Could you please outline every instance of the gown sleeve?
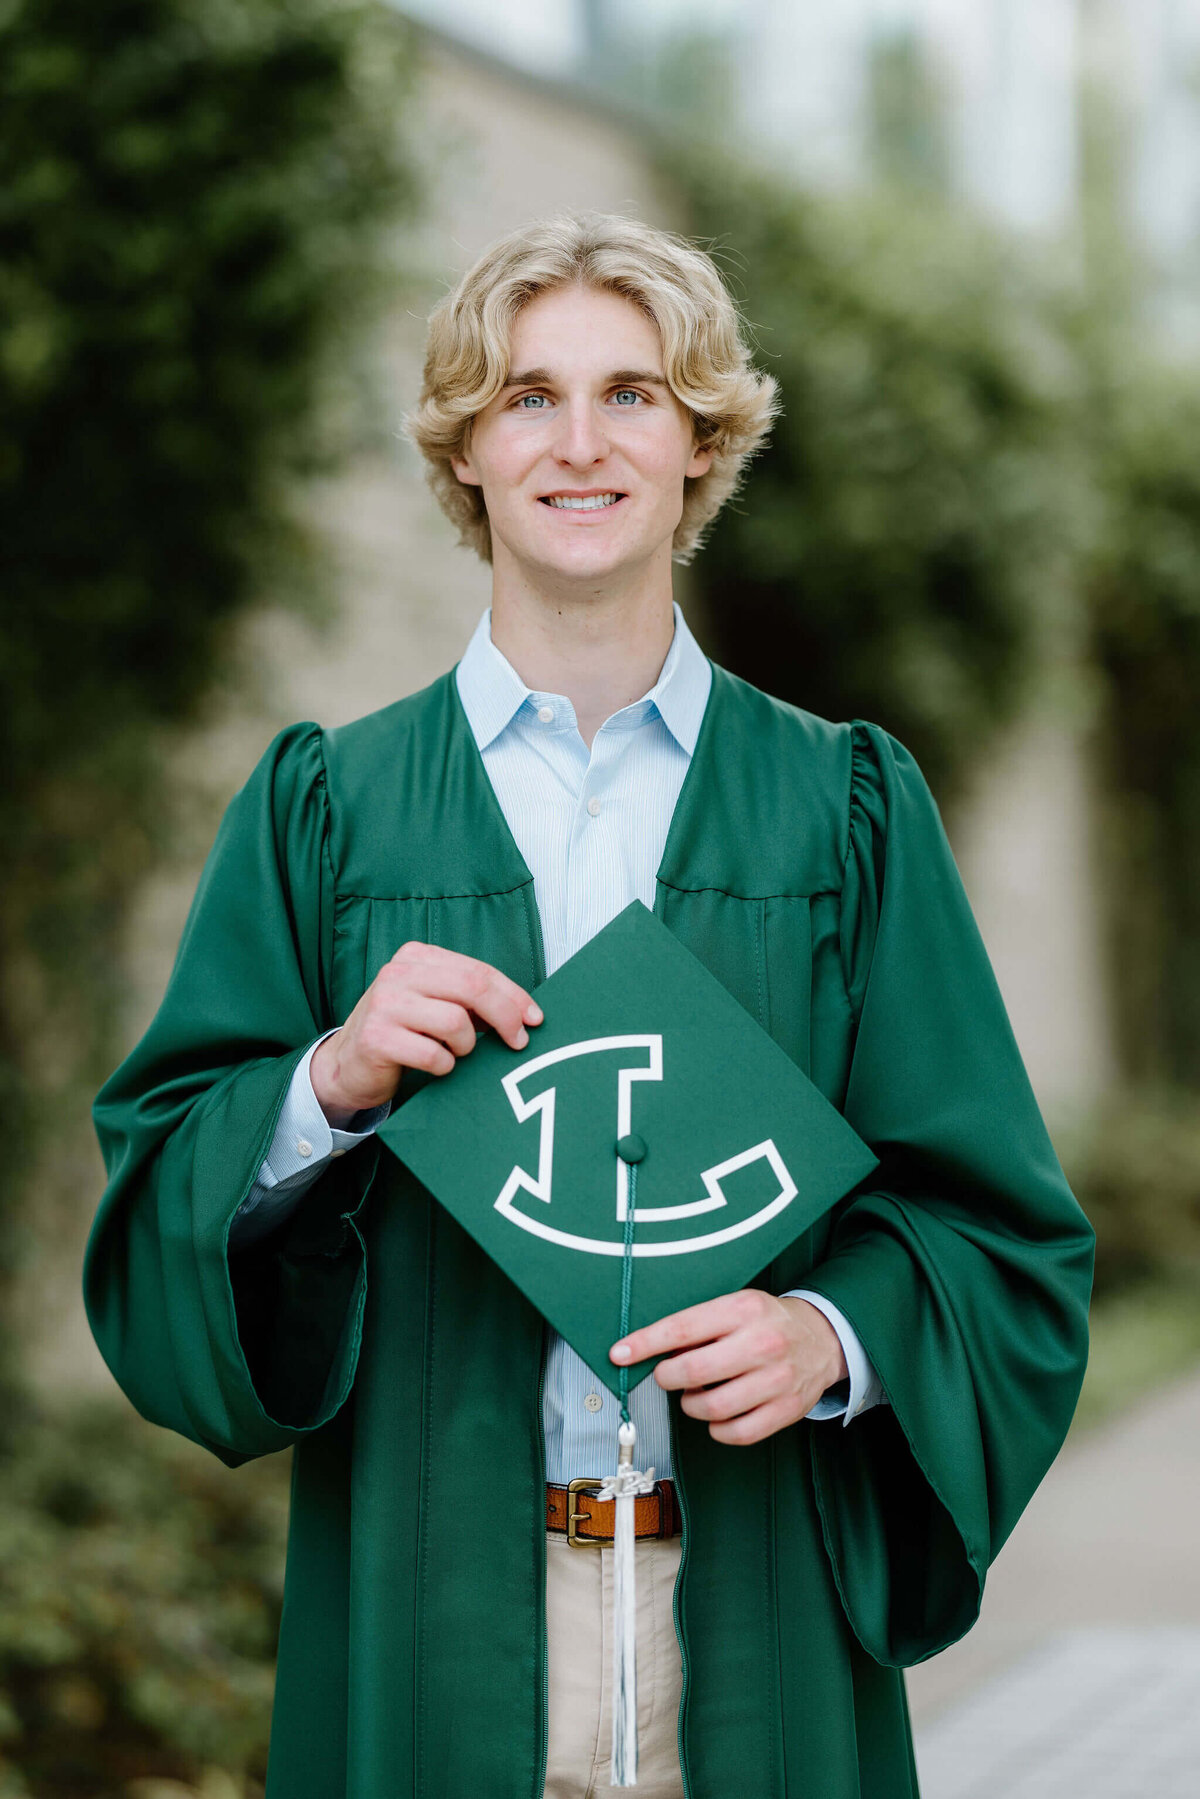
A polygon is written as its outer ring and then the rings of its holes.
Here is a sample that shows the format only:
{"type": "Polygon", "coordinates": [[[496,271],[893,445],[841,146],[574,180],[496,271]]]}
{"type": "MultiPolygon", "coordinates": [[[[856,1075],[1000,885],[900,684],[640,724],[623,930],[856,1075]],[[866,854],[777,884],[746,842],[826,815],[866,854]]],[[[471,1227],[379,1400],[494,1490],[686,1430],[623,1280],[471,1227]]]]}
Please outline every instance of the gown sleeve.
{"type": "Polygon", "coordinates": [[[1085,1371],[1094,1237],[1055,1156],[931,794],[911,754],[879,726],[856,723],[842,922],[842,958],[857,1028],[844,1111],[881,1161],[865,1190],[850,1196],[835,1224],[827,1256],[806,1283],[834,1302],[854,1324],[891,1403],[859,1417],[851,1430],[810,1432],[817,1495],[828,1550],[848,1619],[865,1649],[882,1664],[905,1667],[937,1653],[966,1633],[978,1615],[986,1573],[1065,1438],[1085,1371]]]}
{"type": "Polygon", "coordinates": [[[118,1382],[141,1414],[204,1445],[230,1466],[281,1448],[332,1419],[350,1391],[357,1359],[366,1286],[365,1246],[353,1219],[371,1183],[378,1154],[374,1143],[334,1162],[278,1230],[245,1250],[229,1250],[231,1221],[257,1180],[295,1069],[308,1046],[331,1026],[328,974],[333,925],[328,803],[319,727],[295,725],[277,738],[224,816],[193,901],[164,999],[146,1034],[98,1094],[93,1114],[109,1180],[87,1244],[83,1293],[93,1336],[118,1382]]]}

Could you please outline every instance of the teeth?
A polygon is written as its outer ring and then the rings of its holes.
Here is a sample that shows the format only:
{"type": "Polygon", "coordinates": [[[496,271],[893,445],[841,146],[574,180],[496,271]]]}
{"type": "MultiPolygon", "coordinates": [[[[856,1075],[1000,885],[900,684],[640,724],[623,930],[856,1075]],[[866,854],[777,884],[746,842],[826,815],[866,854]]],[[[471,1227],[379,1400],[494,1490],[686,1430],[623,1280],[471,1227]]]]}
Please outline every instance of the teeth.
{"type": "Polygon", "coordinates": [[[606,494],[586,497],[562,496],[549,496],[549,504],[560,509],[598,509],[613,504],[621,496],[615,492],[606,494]]]}

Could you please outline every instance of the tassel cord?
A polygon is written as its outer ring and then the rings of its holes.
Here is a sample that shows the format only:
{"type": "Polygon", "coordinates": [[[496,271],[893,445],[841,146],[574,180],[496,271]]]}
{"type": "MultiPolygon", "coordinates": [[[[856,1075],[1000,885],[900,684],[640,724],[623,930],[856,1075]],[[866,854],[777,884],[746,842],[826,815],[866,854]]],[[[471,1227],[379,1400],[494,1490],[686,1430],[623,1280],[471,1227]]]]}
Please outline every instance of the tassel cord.
{"type": "MultiPolygon", "coordinates": [[[[637,1180],[637,1163],[627,1163],[627,1197],[623,1249],[620,1326],[619,1335],[622,1339],[628,1334],[631,1312],[633,1257],[637,1180]]],[[[629,1368],[624,1367],[619,1370],[620,1414],[622,1422],[631,1422],[628,1404],[629,1382],[629,1368]]]]}
{"type": "MultiPolygon", "coordinates": [[[[613,1718],[610,1777],[612,1784],[620,1789],[637,1785],[637,1716],[635,1538],[633,1493],[622,1484],[614,1505],[614,1579],[613,1718]]],[[[627,1197],[623,1251],[620,1336],[627,1336],[630,1325],[637,1176],[636,1161],[627,1165],[627,1197]]],[[[632,1471],[636,1433],[628,1407],[629,1369],[621,1368],[619,1381],[621,1408],[619,1475],[632,1471]]]]}
{"type": "MultiPolygon", "coordinates": [[[[618,1470],[598,1487],[597,1500],[614,1500],[613,1613],[612,1648],[612,1734],[610,1784],[618,1789],[637,1785],[637,1726],[635,1526],[635,1495],[654,1492],[655,1470],[638,1471],[633,1464],[637,1433],[629,1413],[629,1368],[620,1368],[617,1389],[621,1404],[621,1420],[618,1430],[618,1470]]],[[[632,1138],[617,1145],[627,1169],[627,1199],[624,1223],[620,1333],[623,1338],[630,1332],[637,1178],[636,1165],[645,1151],[638,1138],[632,1138]]]]}

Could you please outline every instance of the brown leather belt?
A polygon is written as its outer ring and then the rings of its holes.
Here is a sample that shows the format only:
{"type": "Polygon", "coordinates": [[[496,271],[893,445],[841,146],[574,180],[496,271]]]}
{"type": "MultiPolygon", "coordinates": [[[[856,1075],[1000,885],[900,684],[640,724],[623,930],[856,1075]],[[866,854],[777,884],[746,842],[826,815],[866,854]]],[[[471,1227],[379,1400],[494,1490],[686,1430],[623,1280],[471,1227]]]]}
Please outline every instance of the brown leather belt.
{"type": "MultiPolygon", "coordinates": [[[[593,1496],[602,1483],[598,1478],[582,1477],[565,1486],[546,1483],[546,1528],[565,1532],[572,1546],[598,1546],[605,1541],[612,1542],[614,1534],[615,1500],[600,1501],[593,1496]]],[[[665,1478],[657,1482],[652,1493],[635,1498],[635,1537],[672,1537],[682,1532],[682,1518],[673,1482],[665,1478]]]]}

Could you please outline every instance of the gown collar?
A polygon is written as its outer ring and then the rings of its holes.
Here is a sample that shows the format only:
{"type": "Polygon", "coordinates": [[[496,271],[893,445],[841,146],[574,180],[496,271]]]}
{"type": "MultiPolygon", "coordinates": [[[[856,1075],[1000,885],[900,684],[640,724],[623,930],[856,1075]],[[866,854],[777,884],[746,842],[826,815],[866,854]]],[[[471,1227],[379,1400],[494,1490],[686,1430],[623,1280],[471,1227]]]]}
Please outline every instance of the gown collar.
{"type": "MultiPolygon", "coordinates": [[[[484,610],[455,673],[459,696],[480,752],[488,748],[523,708],[530,710],[549,700],[565,700],[566,696],[531,689],[495,644],[491,635],[491,607],[484,610]]],[[[673,638],[656,682],[640,699],[621,709],[622,713],[656,711],[682,749],[693,755],[711,683],[711,665],[688,627],[679,604],[675,600],[673,638]]]]}
{"type": "MultiPolygon", "coordinates": [[[[663,887],[686,888],[711,882],[698,879],[706,837],[711,833],[710,803],[719,775],[717,741],[731,677],[702,652],[685,624],[686,640],[679,637],[682,618],[676,602],[676,633],[671,649],[681,651],[669,679],[666,661],[658,681],[667,705],[659,707],[674,736],[684,730],[692,736],[692,755],[675,807],[656,878],[659,903],[663,887]],[[690,660],[690,644],[706,666],[709,688],[692,726],[687,722],[689,709],[694,708],[697,685],[693,668],[684,678],[679,695],[665,696],[679,681],[680,665],[690,660]],[[666,718],[668,708],[674,713],[675,727],[666,718]]],[[[506,888],[533,882],[532,875],[511,832],[482,759],[479,736],[493,724],[511,697],[507,716],[492,732],[492,736],[509,721],[530,690],[490,642],[489,608],[471,640],[475,649],[481,632],[487,631],[487,646],[510,672],[513,680],[504,679],[507,695],[501,700],[499,681],[485,717],[475,703],[482,691],[468,679],[466,700],[458,677],[467,657],[443,678],[448,684],[453,726],[459,740],[447,749],[468,784],[466,795],[471,816],[491,823],[486,842],[480,845],[490,868],[506,888]]]]}

